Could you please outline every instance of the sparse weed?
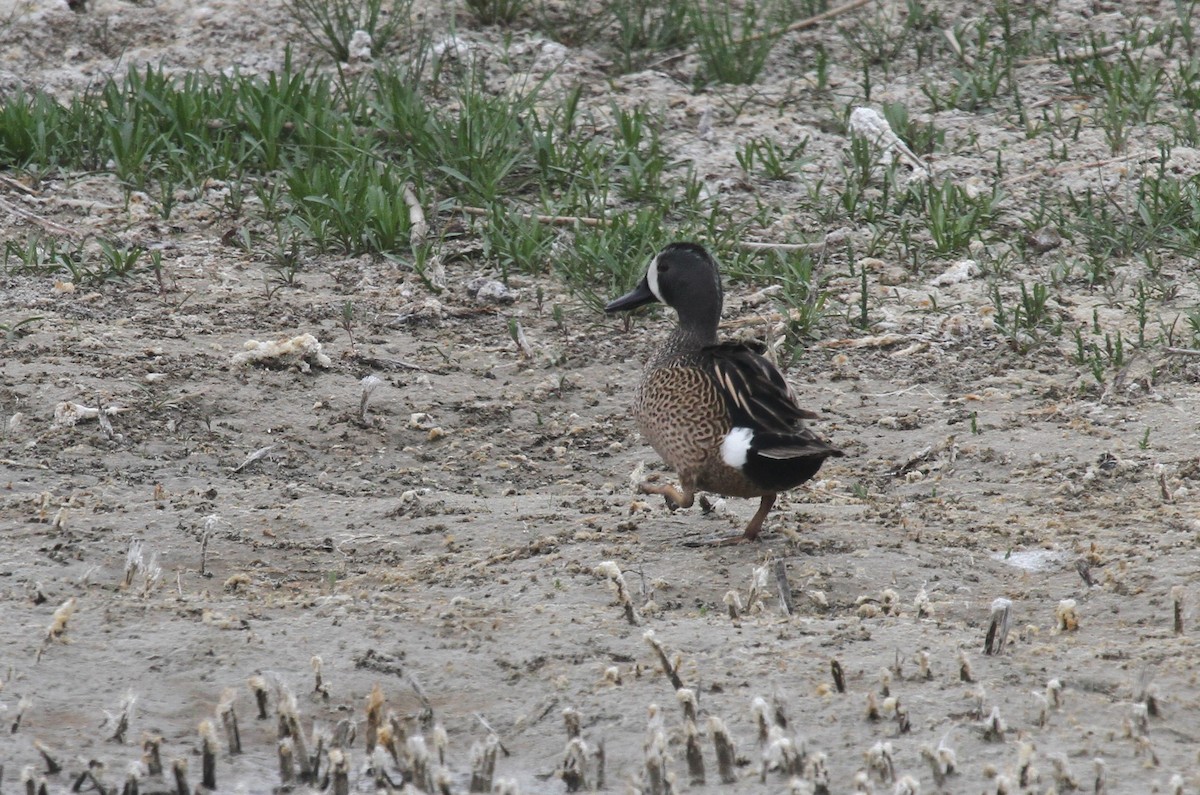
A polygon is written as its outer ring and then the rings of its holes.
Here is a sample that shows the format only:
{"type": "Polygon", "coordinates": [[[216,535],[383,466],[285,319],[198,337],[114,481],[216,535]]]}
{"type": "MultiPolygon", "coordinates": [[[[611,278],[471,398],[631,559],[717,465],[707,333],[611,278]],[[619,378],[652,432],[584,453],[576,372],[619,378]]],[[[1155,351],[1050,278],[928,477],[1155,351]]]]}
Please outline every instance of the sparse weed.
{"type": "Polygon", "coordinates": [[[277,224],[274,230],[274,244],[266,253],[268,264],[268,276],[266,280],[266,296],[268,300],[282,287],[295,285],[297,276],[301,268],[301,259],[300,241],[296,233],[303,230],[303,222],[298,220],[291,225],[277,224]]]}
{"type": "Polygon", "coordinates": [[[935,251],[940,254],[949,254],[964,250],[972,240],[980,240],[994,219],[1002,195],[998,190],[972,197],[965,188],[950,180],[946,180],[940,187],[929,186],[923,190],[929,232],[933,239],[935,251]]]}
{"type": "Polygon", "coordinates": [[[1185,312],[1184,317],[1190,336],[1190,347],[1195,348],[1200,348],[1200,307],[1194,307],[1189,309],[1185,312]]]}
{"type": "Polygon", "coordinates": [[[760,173],[768,179],[775,180],[786,180],[809,160],[805,154],[810,139],[806,137],[797,145],[789,149],[780,146],[774,139],[766,137],[751,138],[735,155],[738,163],[747,174],[760,173]]]}
{"type": "Polygon", "coordinates": [[[595,41],[599,34],[604,31],[611,21],[607,13],[598,13],[592,3],[583,1],[562,3],[557,0],[538,0],[537,4],[532,10],[533,27],[548,38],[570,47],[578,47],[595,41]]]}
{"type": "Polygon", "coordinates": [[[663,183],[668,164],[659,129],[661,121],[653,116],[642,106],[628,111],[614,107],[616,125],[615,172],[622,195],[629,200],[669,200],[663,189],[663,183]]]}
{"type": "Polygon", "coordinates": [[[307,230],[321,249],[336,249],[348,254],[397,252],[408,248],[409,215],[402,197],[403,184],[410,176],[396,173],[395,167],[379,163],[370,158],[362,158],[350,164],[342,165],[331,162],[315,163],[290,170],[286,178],[294,214],[302,228],[307,230]]]}
{"type": "Polygon", "coordinates": [[[902,53],[915,52],[918,69],[933,55],[934,47],[943,26],[939,11],[928,8],[922,0],[906,0],[904,16],[898,21],[893,18],[891,6],[882,6],[875,16],[861,20],[858,24],[845,26],[840,30],[851,50],[860,56],[864,70],[876,66],[880,67],[885,77],[889,76],[893,64],[902,53]]]}
{"type": "Polygon", "coordinates": [[[528,120],[530,129],[532,156],[539,177],[543,182],[543,191],[547,187],[566,190],[577,188],[584,191],[599,192],[608,180],[609,150],[594,133],[594,121],[586,133],[579,128],[583,125],[578,113],[578,106],[581,90],[577,88],[568,93],[564,100],[549,113],[536,113],[528,120]]]}
{"type": "Polygon", "coordinates": [[[524,12],[529,4],[529,0],[464,0],[466,7],[480,24],[487,25],[501,24],[506,25],[515,21],[520,14],[524,12]]]}
{"type": "Polygon", "coordinates": [[[484,255],[499,266],[502,280],[507,283],[510,273],[539,273],[545,271],[549,252],[556,236],[552,227],[539,221],[535,218],[508,210],[501,202],[491,206],[482,235],[484,255]]]}
{"type": "Polygon", "coordinates": [[[18,320],[10,321],[0,322],[0,345],[6,345],[16,341],[21,337],[34,331],[33,325],[43,320],[43,316],[28,316],[18,320]]]}
{"type": "Polygon", "coordinates": [[[488,204],[499,198],[507,191],[514,188],[513,179],[518,176],[522,167],[530,165],[528,137],[524,119],[532,107],[540,87],[536,84],[526,94],[515,96],[493,96],[484,89],[482,75],[473,70],[458,88],[455,98],[458,106],[455,113],[447,119],[434,115],[434,150],[438,165],[434,166],[454,185],[473,199],[488,204]]]}
{"type": "Polygon", "coordinates": [[[1043,332],[1048,328],[1058,330],[1056,321],[1048,311],[1049,287],[1039,282],[1030,286],[1021,281],[1019,298],[1014,301],[1002,293],[998,285],[993,285],[990,294],[993,307],[996,327],[1004,334],[1013,348],[1021,353],[1025,353],[1039,341],[1043,332]]]}
{"type": "Polygon", "coordinates": [[[80,251],[70,252],[60,249],[59,243],[55,238],[34,236],[30,235],[23,245],[15,240],[5,241],[4,256],[4,271],[6,275],[52,275],[67,268],[67,262],[78,258],[80,251]]]}
{"type": "Polygon", "coordinates": [[[403,26],[408,24],[413,0],[390,0],[385,4],[384,0],[289,0],[288,9],[312,44],[338,62],[349,62],[351,55],[350,49],[355,32],[364,31],[370,38],[369,46],[371,56],[379,55],[403,26]]]}
{"type": "Polygon", "coordinates": [[[774,45],[782,36],[785,25],[781,20],[782,5],[776,0],[748,0],[739,13],[732,10],[729,3],[718,0],[698,0],[690,6],[690,25],[700,52],[702,67],[698,79],[698,83],[752,84],[757,80],[774,45]]]}
{"type": "Polygon", "coordinates": [[[810,253],[804,252],[771,252],[768,256],[761,275],[755,281],[765,281],[783,286],[778,298],[782,304],[786,330],[784,343],[792,359],[804,350],[804,343],[817,335],[817,327],[823,318],[828,295],[818,282],[815,272],[816,263],[810,253]]]}
{"type": "Polygon", "coordinates": [[[689,39],[689,13],[690,3],[686,0],[666,0],[660,5],[646,3],[639,0],[611,0],[607,10],[615,20],[617,27],[618,60],[621,71],[626,72],[631,71],[643,65],[650,55],[685,45],[689,39]]]}
{"type": "Polygon", "coordinates": [[[932,121],[921,124],[911,120],[907,106],[902,103],[882,103],[882,113],[889,125],[899,138],[905,142],[917,155],[930,154],[945,146],[945,132],[936,128],[932,121]]]}
{"type": "Polygon", "coordinates": [[[1074,362],[1078,365],[1086,367],[1097,383],[1103,385],[1106,381],[1106,375],[1109,370],[1120,371],[1127,363],[1122,332],[1118,331],[1113,334],[1107,332],[1103,333],[1103,347],[1096,341],[1084,341],[1082,331],[1077,327],[1073,333],[1075,344],[1074,362]]]}
{"type": "Polygon", "coordinates": [[[137,264],[146,250],[139,246],[122,246],[106,239],[100,238],[99,242],[101,253],[101,268],[93,273],[92,281],[103,281],[113,279],[122,279],[131,276],[138,270],[137,264]]]}

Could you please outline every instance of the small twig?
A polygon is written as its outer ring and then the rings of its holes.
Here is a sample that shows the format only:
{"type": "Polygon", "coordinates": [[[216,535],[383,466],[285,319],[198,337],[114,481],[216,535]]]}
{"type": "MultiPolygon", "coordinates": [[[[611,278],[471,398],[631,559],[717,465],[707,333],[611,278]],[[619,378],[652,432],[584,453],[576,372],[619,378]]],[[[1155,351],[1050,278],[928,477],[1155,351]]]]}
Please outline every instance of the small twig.
{"type": "Polygon", "coordinates": [[[285,790],[290,788],[295,776],[293,743],[291,737],[286,737],[278,740],[278,759],[281,785],[285,790]]]}
{"type": "Polygon", "coordinates": [[[1050,106],[1058,103],[1080,101],[1090,99],[1089,95],[1057,95],[1031,103],[1029,107],[1032,109],[1037,109],[1050,106]]]}
{"type": "Polygon", "coordinates": [[[1011,600],[1002,597],[994,600],[991,606],[991,616],[983,650],[985,655],[1001,654],[1006,644],[1009,630],[1012,604],[1011,600]]]}
{"type": "Polygon", "coordinates": [[[1191,356],[1200,356],[1200,349],[1196,349],[1173,347],[1166,347],[1165,351],[1171,354],[1191,356]]]}
{"type": "MultiPolygon", "coordinates": [[[[782,34],[790,33],[814,27],[828,20],[849,12],[868,4],[872,0],[850,0],[852,1],[824,12],[793,23],[783,30],[782,34]]],[[[694,47],[661,59],[651,64],[649,68],[657,68],[688,56],[699,54],[699,48],[694,47]]],[[[767,30],[742,38],[737,44],[754,41],[768,34],[767,30]]]]}
{"type": "Polygon", "coordinates": [[[410,244],[414,249],[420,246],[428,235],[429,227],[422,207],[411,182],[406,182],[403,187],[402,194],[409,211],[410,227],[410,244]]]}
{"type": "Polygon", "coordinates": [[[234,701],[237,693],[231,688],[227,688],[223,693],[219,702],[217,711],[222,723],[231,757],[242,753],[240,734],[234,709],[234,701]]]}
{"type": "Polygon", "coordinates": [[[495,730],[481,714],[477,713],[473,713],[474,716],[488,732],[490,736],[495,736],[497,740],[500,752],[506,757],[512,756],[511,755],[510,751],[505,747],[498,734],[495,730]]]}
{"type": "Polygon", "coordinates": [[[738,250],[751,253],[760,252],[808,252],[815,253],[823,251],[826,247],[826,241],[807,243],[781,243],[750,241],[739,241],[734,245],[738,250]]]}
{"type": "Polygon", "coordinates": [[[249,454],[244,461],[230,472],[230,474],[237,474],[255,462],[267,456],[275,447],[275,445],[270,445],[256,450],[249,454]]]}
{"type": "Polygon", "coordinates": [[[786,615],[792,615],[794,612],[794,604],[790,585],[788,580],[785,562],[781,559],[774,561],[773,571],[775,580],[780,597],[780,605],[786,615]]]}
{"type": "Polygon", "coordinates": [[[729,590],[725,595],[723,601],[727,607],[730,618],[734,620],[738,619],[743,608],[740,596],[736,590],[729,590]]]}
{"type": "Polygon", "coordinates": [[[1080,557],[1075,562],[1075,568],[1080,577],[1089,588],[1097,584],[1091,574],[1091,567],[1086,558],[1080,557]]]}
{"type": "Polygon", "coordinates": [[[187,781],[188,762],[186,758],[176,758],[172,760],[171,768],[176,790],[176,795],[190,795],[191,791],[187,781]]]}
{"type": "Polygon", "coordinates": [[[112,723],[114,727],[113,734],[108,738],[110,742],[121,744],[125,743],[125,734],[128,730],[134,705],[136,701],[136,695],[130,689],[123,700],[120,713],[115,717],[106,712],[106,723],[112,723]]]}
{"type": "Polygon", "coordinates": [[[500,741],[494,733],[488,735],[483,746],[477,743],[471,748],[472,762],[471,778],[468,791],[474,793],[484,793],[491,792],[495,768],[497,752],[500,746],[500,741]]]}
{"type": "Polygon", "coordinates": [[[596,566],[594,573],[598,576],[605,577],[613,586],[617,593],[617,600],[622,605],[627,622],[634,626],[638,626],[640,622],[628,588],[622,573],[616,563],[612,561],[604,561],[596,566]]]}
{"type": "Polygon", "coordinates": [[[211,721],[203,720],[198,727],[201,740],[202,769],[201,784],[205,789],[216,790],[216,770],[217,736],[211,721]]]}
{"type": "Polygon", "coordinates": [[[31,706],[32,702],[28,696],[23,696],[18,701],[10,728],[10,734],[16,734],[19,730],[25,711],[31,706]]]}
{"type": "Polygon", "coordinates": [[[0,199],[0,209],[5,210],[35,224],[52,233],[73,239],[75,234],[71,229],[39,216],[3,199],[0,199]]]}
{"type": "Polygon", "coordinates": [[[268,718],[268,694],[266,682],[262,676],[257,675],[250,678],[247,683],[254,694],[258,712],[257,719],[264,720],[268,718]]]}
{"type": "Polygon", "coordinates": [[[831,672],[837,692],[842,693],[846,693],[846,683],[843,668],[838,660],[835,658],[830,661],[831,672]]]}
{"type": "Polygon", "coordinates": [[[1055,56],[1046,56],[1023,59],[1017,61],[1017,67],[1052,64],[1071,64],[1091,59],[1104,57],[1122,51],[1128,46],[1128,42],[1118,42],[1111,45],[1095,49],[1085,48],[1067,54],[1055,56]]]}
{"type": "Polygon", "coordinates": [[[0,174],[0,182],[17,191],[26,195],[32,196],[36,194],[34,191],[25,185],[10,177],[0,174]]]}
{"type": "MultiPolygon", "coordinates": [[[[1058,176],[1068,173],[1092,168],[1096,168],[1132,160],[1152,160],[1159,156],[1157,152],[1137,152],[1118,157],[1080,163],[1070,163],[1049,169],[1037,170],[1018,175],[1002,180],[1000,184],[1006,186],[1020,183],[1045,176],[1058,176]]],[[[1167,348],[1167,352],[1171,352],[1172,348],[1167,348]]]]}
{"type": "Polygon", "coordinates": [[[382,724],[382,711],[385,699],[381,688],[377,682],[369,694],[367,700],[367,713],[365,735],[365,743],[368,756],[373,753],[377,744],[379,728],[382,724]]]}
{"type": "Polygon", "coordinates": [[[147,775],[153,777],[160,777],[163,773],[160,748],[162,740],[162,736],[145,736],[142,743],[143,751],[143,761],[145,765],[147,775]]]}
{"type": "Polygon", "coordinates": [[[202,534],[201,541],[199,575],[203,577],[207,577],[211,576],[206,572],[208,545],[212,530],[206,527],[202,534]]]}
{"type": "Polygon", "coordinates": [[[381,369],[392,370],[396,370],[400,369],[424,372],[435,372],[428,368],[400,359],[387,359],[360,355],[355,358],[360,363],[381,369]]]}
{"type": "Polygon", "coordinates": [[[52,754],[48,746],[47,746],[39,740],[35,740],[33,744],[35,749],[42,757],[46,765],[48,775],[55,775],[64,769],[61,764],[52,754]]]}
{"type": "MultiPolygon", "coordinates": [[[[539,223],[555,226],[573,226],[580,225],[592,227],[607,226],[613,223],[609,220],[582,216],[570,216],[548,215],[523,212],[515,214],[524,220],[533,220],[539,223]]],[[[487,217],[492,214],[489,209],[467,206],[463,206],[458,209],[465,214],[478,217],[487,217]]]]}
{"type": "Polygon", "coordinates": [[[112,424],[109,418],[110,413],[103,400],[102,395],[98,392],[96,398],[96,406],[98,410],[97,419],[99,425],[106,437],[111,440],[115,437],[115,432],[112,424]]]}
{"type": "Polygon", "coordinates": [[[1176,635],[1184,635],[1184,612],[1185,590],[1183,586],[1176,585],[1171,588],[1170,593],[1173,605],[1173,630],[1176,635]]]}
{"type": "MultiPolygon", "coordinates": [[[[739,241],[733,245],[738,250],[751,253],[766,252],[809,252],[816,253],[826,249],[826,241],[807,243],[783,243],[752,241],[739,241]]],[[[610,226],[612,221],[608,219],[583,216],[570,216],[548,215],[525,212],[519,212],[515,214],[524,220],[531,220],[539,223],[553,226],[568,227],[579,225],[590,227],[610,226]]],[[[465,206],[457,208],[465,214],[478,217],[488,217],[492,212],[484,208],[465,206]]]]}
{"type": "Polygon", "coordinates": [[[685,756],[689,774],[689,780],[692,785],[703,785],[705,781],[705,768],[700,743],[699,733],[693,720],[687,720],[685,724],[686,745],[685,756]]]}
{"type": "Polygon", "coordinates": [[[313,655],[310,661],[311,666],[314,672],[314,687],[313,692],[321,696],[327,701],[330,697],[328,685],[324,683],[323,676],[323,659],[318,655],[313,655]]]}
{"type": "Polygon", "coordinates": [[[676,691],[686,688],[676,669],[671,663],[662,644],[657,639],[653,630],[648,630],[644,633],[643,638],[657,654],[664,672],[670,679],[673,686],[676,691]]]}
{"type": "Polygon", "coordinates": [[[349,795],[349,772],[350,764],[346,754],[342,749],[334,748],[328,752],[330,773],[332,778],[332,795],[349,795]]]}
{"type": "Polygon", "coordinates": [[[524,358],[531,359],[535,357],[535,353],[528,341],[521,323],[515,318],[510,318],[508,323],[510,336],[524,358]]]}
{"type": "Polygon", "coordinates": [[[718,766],[718,770],[722,783],[729,784],[737,781],[737,775],[735,770],[736,758],[736,752],[734,744],[723,721],[715,716],[709,716],[709,733],[713,740],[718,766]]]}

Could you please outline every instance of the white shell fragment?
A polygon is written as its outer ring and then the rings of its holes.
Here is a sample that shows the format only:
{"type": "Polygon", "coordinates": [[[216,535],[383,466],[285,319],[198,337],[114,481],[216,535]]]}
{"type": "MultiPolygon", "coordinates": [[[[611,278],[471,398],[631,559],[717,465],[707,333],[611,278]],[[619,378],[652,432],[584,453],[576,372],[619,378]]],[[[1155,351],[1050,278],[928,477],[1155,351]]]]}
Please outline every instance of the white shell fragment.
{"type": "Polygon", "coordinates": [[[313,335],[307,333],[289,339],[271,342],[247,341],[244,345],[244,351],[233,356],[231,362],[234,366],[243,366],[255,364],[264,364],[280,367],[296,366],[303,372],[309,372],[312,365],[324,368],[330,367],[332,363],[330,358],[323,353],[321,345],[313,335]]]}
{"type": "Polygon", "coordinates": [[[517,298],[516,294],[500,281],[483,277],[478,277],[469,281],[466,286],[468,294],[480,303],[505,304],[514,302],[517,298]]]}
{"type": "MultiPolygon", "coordinates": [[[[55,425],[61,427],[68,427],[76,425],[79,421],[98,419],[101,411],[96,407],[88,406],[69,401],[58,403],[54,410],[55,425]]],[[[104,413],[110,416],[128,410],[123,406],[104,406],[104,413]]]]}
{"type": "Polygon", "coordinates": [[[372,55],[373,43],[371,35],[367,31],[361,30],[355,30],[353,33],[347,46],[349,56],[351,63],[364,62],[368,62],[372,60],[372,55]]]}
{"type": "Polygon", "coordinates": [[[849,121],[849,127],[852,134],[866,139],[886,152],[895,152],[912,167],[925,174],[930,174],[930,166],[912,151],[894,132],[885,118],[876,111],[869,108],[859,107],[852,111],[849,121]]]}
{"type": "Polygon", "coordinates": [[[970,259],[965,259],[956,263],[929,282],[930,286],[946,286],[963,282],[968,280],[980,273],[979,267],[975,261],[970,259]]]}

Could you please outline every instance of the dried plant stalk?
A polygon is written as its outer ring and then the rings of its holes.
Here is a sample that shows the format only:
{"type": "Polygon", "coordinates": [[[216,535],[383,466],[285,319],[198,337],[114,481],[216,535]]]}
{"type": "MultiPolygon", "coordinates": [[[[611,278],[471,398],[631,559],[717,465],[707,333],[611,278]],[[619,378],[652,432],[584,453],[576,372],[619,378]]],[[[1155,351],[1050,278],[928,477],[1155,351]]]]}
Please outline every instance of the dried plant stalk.
{"type": "Polygon", "coordinates": [[[690,783],[694,785],[703,785],[705,781],[705,769],[702,751],[701,752],[699,733],[695,724],[694,720],[688,719],[685,723],[685,734],[686,740],[685,755],[690,783]]]}
{"type": "Polygon", "coordinates": [[[365,736],[366,750],[368,755],[373,753],[378,742],[378,734],[381,723],[384,700],[383,692],[378,683],[376,683],[369,694],[367,701],[367,714],[365,736]]]}
{"type": "Polygon", "coordinates": [[[712,715],[709,719],[709,732],[712,737],[718,765],[718,773],[722,783],[730,784],[737,782],[736,765],[736,753],[734,744],[722,720],[712,715]]]}
{"type": "Polygon", "coordinates": [[[199,732],[201,740],[202,771],[201,786],[211,790],[217,789],[216,782],[216,770],[217,738],[214,726],[210,720],[203,720],[199,725],[199,732]]]}
{"type": "Polygon", "coordinates": [[[218,704],[217,713],[221,721],[229,750],[231,756],[241,755],[242,751],[240,736],[234,705],[237,693],[231,688],[227,688],[222,694],[218,704]]]}
{"type": "Polygon", "coordinates": [[[991,613],[989,625],[985,638],[984,651],[986,655],[1001,654],[1006,643],[1010,625],[1012,601],[1002,597],[994,600],[991,606],[991,613]]]}
{"type": "Polygon", "coordinates": [[[678,674],[676,667],[670,661],[661,642],[658,641],[653,630],[648,630],[644,633],[643,638],[651,647],[655,652],[658,657],[664,672],[670,679],[673,686],[676,691],[684,688],[685,686],[678,674]]]}

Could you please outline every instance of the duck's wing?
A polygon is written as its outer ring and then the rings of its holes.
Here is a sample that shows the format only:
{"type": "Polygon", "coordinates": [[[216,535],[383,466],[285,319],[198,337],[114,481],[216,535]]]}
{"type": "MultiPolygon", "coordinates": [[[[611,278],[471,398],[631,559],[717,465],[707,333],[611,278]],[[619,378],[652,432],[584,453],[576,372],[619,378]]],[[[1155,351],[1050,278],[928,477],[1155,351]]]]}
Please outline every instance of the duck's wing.
{"type": "Polygon", "coordinates": [[[757,455],[765,459],[782,460],[840,457],[845,453],[818,436],[811,429],[805,428],[786,436],[771,434],[756,435],[754,439],[757,455]]]}
{"type": "Polygon", "coordinates": [[[749,427],[784,436],[791,435],[804,430],[803,419],[819,419],[818,414],[799,407],[792,391],[778,368],[760,354],[765,347],[736,343],[721,343],[703,348],[707,372],[714,381],[725,402],[734,427],[749,427]]]}

